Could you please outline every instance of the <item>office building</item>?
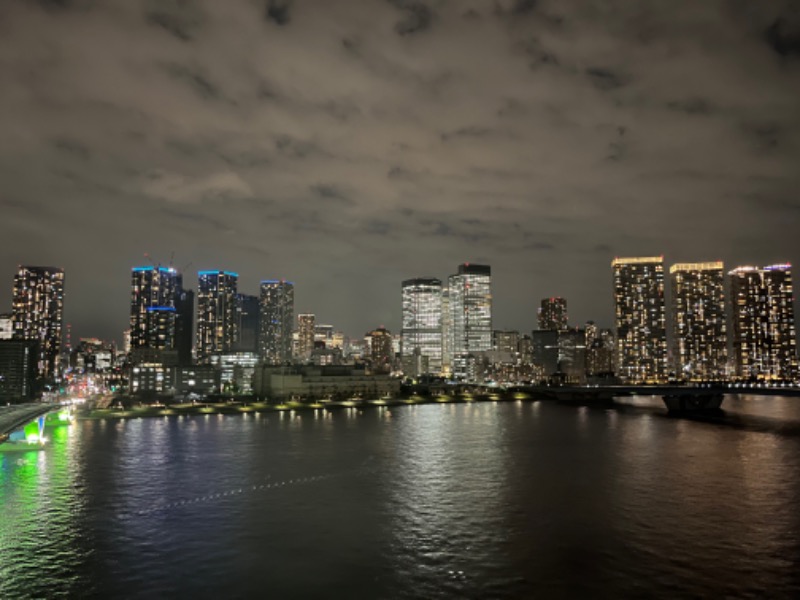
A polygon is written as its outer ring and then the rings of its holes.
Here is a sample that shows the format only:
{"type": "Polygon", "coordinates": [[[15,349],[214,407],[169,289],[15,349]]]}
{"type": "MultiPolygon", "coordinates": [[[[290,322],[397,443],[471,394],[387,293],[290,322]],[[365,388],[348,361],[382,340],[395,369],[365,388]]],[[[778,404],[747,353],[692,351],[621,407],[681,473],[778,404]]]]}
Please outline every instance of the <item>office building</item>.
{"type": "Polygon", "coordinates": [[[778,264],[766,267],[742,266],[729,272],[730,281],[732,312],[732,342],[736,373],[740,379],[787,380],[796,377],[798,365],[791,270],[791,264],[778,264]]]}
{"type": "Polygon", "coordinates": [[[568,325],[567,312],[567,304],[566,299],[559,297],[549,297],[541,300],[541,305],[538,312],[538,325],[540,330],[555,330],[557,331],[567,329],[568,325]]]}
{"type": "Polygon", "coordinates": [[[294,283],[283,280],[265,280],[261,282],[260,299],[259,350],[260,358],[267,364],[278,365],[292,361],[292,337],[294,321],[294,283]]]}
{"type": "Polygon", "coordinates": [[[722,261],[701,263],[680,263],[670,267],[671,296],[672,352],[673,367],[677,378],[690,381],[717,380],[726,377],[727,357],[727,332],[724,291],[724,273],[722,261]]]}
{"type": "Polygon", "coordinates": [[[663,257],[638,257],[634,258],[616,258],[612,262],[614,285],[614,297],[618,373],[627,383],[655,383],[667,381],[667,350],[665,316],[663,257]]]}
{"type": "Polygon", "coordinates": [[[59,374],[62,334],[64,295],[64,272],[61,268],[49,267],[20,266],[15,276],[13,291],[13,338],[19,340],[37,341],[37,355],[36,366],[38,376],[48,379],[57,379],[59,374]]]}
{"type": "Polygon", "coordinates": [[[415,356],[427,356],[427,367],[431,373],[439,373],[442,368],[442,281],[435,278],[416,278],[402,281],[402,326],[400,344],[400,354],[404,361],[415,356]]]}
{"type": "Polygon", "coordinates": [[[492,313],[491,270],[490,266],[465,263],[458,266],[458,273],[449,277],[449,295],[453,337],[453,356],[490,350],[492,345],[492,313]]]}

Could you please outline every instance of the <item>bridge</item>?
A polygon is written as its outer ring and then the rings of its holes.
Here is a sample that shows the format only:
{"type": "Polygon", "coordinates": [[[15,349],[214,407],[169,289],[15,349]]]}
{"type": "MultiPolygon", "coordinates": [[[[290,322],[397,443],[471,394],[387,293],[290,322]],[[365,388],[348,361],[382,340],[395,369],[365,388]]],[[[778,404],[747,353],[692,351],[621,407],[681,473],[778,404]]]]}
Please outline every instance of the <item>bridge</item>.
{"type": "Polygon", "coordinates": [[[60,404],[31,403],[5,406],[0,406],[0,443],[6,441],[10,434],[35,420],[39,417],[60,408],[60,404]]]}
{"type": "Polygon", "coordinates": [[[593,386],[523,386],[512,388],[518,391],[528,393],[533,397],[564,402],[588,404],[597,403],[611,403],[615,398],[629,396],[661,396],[668,410],[676,412],[719,409],[725,396],[731,394],[746,394],[800,396],[800,387],[770,387],[752,386],[734,387],[724,384],[709,384],[707,385],[617,385],[593,386]]]}

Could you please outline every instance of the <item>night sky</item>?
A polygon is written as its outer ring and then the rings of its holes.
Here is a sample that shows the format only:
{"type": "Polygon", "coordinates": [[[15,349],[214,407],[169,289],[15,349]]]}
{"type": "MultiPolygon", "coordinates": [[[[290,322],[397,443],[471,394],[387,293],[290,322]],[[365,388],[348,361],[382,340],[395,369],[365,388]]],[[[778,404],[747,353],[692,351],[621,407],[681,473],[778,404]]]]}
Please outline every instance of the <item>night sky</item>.
{"type": "Polygon", "coordinates": [[[671,2],[490,0],[235,0],[179,1],[1,0],[0,9],[0,312],[9,311],[13,277],[17,264],[62,266],[66,271],[66,320],[73,325],[73,341],[86,335],[120,340],[129,318],[130,268],[152,260],[182,268],[186,284],[195,288],[197,269],[237,270],[241,292],[257,293],[259,279],[284,277],[296,283],[296,308],[355,336],[381,324],[399,331],[401,280],[418,276],[447,277],[463,261],[490,263],[493,269],[494,327],[531,330],[540,298],[556,294],[568,298],[570,322],[611,324],[611,265],[613,256],[665,255],[666,264],[724,259],[726,266],[800,261],[800,10],[794,0],[676,0],[671,2]]]}

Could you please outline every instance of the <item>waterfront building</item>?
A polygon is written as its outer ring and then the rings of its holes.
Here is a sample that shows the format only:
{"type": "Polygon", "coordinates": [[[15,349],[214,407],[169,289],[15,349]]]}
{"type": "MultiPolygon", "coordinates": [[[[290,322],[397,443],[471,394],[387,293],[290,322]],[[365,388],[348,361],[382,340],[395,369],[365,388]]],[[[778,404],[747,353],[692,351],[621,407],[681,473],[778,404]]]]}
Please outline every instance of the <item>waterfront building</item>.
{"type": "Polygon", "coordinates": [[[259,361],[256,352],[242,351],[236,352],[224,353],[212,356],[211,364],[218,368],[221,391],[236,394],[248,394],[252,392],[252,380],[256,365],[259,361]]]}
{"type": "Polygon", "coordinates": [[[670,267],[672,318],[672,355],[676,377],[690,381],[723,379],[726,375],[727,359],[727,332],[724,290],[724,271],[722,261],[701,263],[679,263],[670,267]]]}
{"type": "Polygon", "coordinates": [[[667,350],[665,316],[663,257],[636,257],[632,258],[615,258],[612,262],[614,285],[614,296],[618,373],[627,383],[654,383],[667,381],[667,350]]]}
{"type": "Polygon", "coordinates": [[[778,264],[764,267],[742,266],[729,271],[732,309],[732,344],[737,377],[745,379],[784,380],[796,378],[798,364],[794,315],[794,300],[790,264],[778,264]]]}
{"type": "Polygon", "coordinates": [[[414,360],[416,365],[421,363],[414,356],[427,356],[427,368],[433,373],[440,373],[442,366],[442,281],[436,278],[414,278],[402,282],[402,325],[400,343],[400,354],[405,364],[409,360],[414,360]]]}
{"type": "Polygon", "coordinates": [[[384,374],[367,374],[364,369],[356,369],[351,366],[324,366],[320,367],[298,366],[283,368],[261,364],[256,367],[254,379],[254,393],[260,398],[275,402],[291,399],[345,399],[353,397],[376,399],[387,396],[396,396],[400,390],[400,379],[384,374]]]}
{"type": "Polygon", "coordinates": [[[231,351],[237,338],[236,318],[238,273],[227,271],[208,270],[198,272],[197,313],[197,333],[196,356],[199,363],[208,363],[212,355],[231,351]]]}
{"type": "Polygon", "coordinates": [[[177,367],[170,372],[170,391],[176,395],[188,397],[212,395],[220,392],[221,384],[221,372],[219,367],[211,364],[191,365],[177,367]]]}
{"type": "Polygon", "coordinates": [[[258,339],[260,328],[260,300],[258,296],[245,294],[237,294],[235,317],[236,329],[237,336],[233,346],[234,352],[240,352],[259,353],[259,348],[258,339]]]}
{"type": "Polygon", "coordinates": [[[173,267],[146,266],[132,268],[132,285],[130,323],[130,341],[131,353],[140,355],[134,358],[135,363],[144,360],[160,360],[161,351],[174,349],[176,344],[176,323],[177,317],[176,298],[182,289],[182,276],[173,267]]]}
{"type": "Polygon", "coordinates": [[[265,363],[275,365],[284,364],[291,361],[293,355],[292,348],[292,340],[294,317],[294,283],[283,280],[265,280],[261,282],[260,297],[259,351],[260,357],[265,363]]]}
{"type": "Polygon", "coordinates": [[[297,319],[298,329],[297,357],[299,362],[308,362],[314,349],[315,339],[315,315],[310,313],[299,314],[297,319]]]}
{"type": "Polygon", "coordinates": [[[62,335],[64,298],[64,269],[52,267],[20,266],[14,278],[13,295],[13,338],[19,340],[37,341],[37,355],[36,366],[38,376],[48,379],[57,379],[59,375],[62,335]]]}
{"type": "Polygon", "coordinates": [[[129,377],[129,389],[131,394],[136,395],[157,395],[164,394],[169,388],[170,383],[169,376],[172,371],[169,367],[165,367],[161,362],[142,362],[131,367],[129,377]]]}
{"type": "Polygon", "coordinates": [[[566,299],[559,297],[542,298],[538,314],[538,325],[540,330],[563,330],[568,327],[567,310],[567,304],[566,299]]]}
{"type": "Polygon", "coordinates": [[[453,344],[453,356],[490,350],[492,343],[492,311],[491,270],[490,266],[465,263],[458,266],[458,273],[449,277],[450,311],[452,318],[453,344]]]}

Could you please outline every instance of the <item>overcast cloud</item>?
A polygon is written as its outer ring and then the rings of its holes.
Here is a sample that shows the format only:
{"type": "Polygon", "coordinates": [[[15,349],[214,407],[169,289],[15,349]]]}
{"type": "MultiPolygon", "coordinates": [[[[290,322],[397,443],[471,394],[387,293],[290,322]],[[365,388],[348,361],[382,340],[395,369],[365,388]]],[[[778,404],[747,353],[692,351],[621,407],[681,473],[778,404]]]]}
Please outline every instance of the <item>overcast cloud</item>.
{"type": "Polygon", "coordinates": [[[495,328],[533,329],[540,297],[566,296],[574,324],[590,319],[611,325],[611,259],[616,255],[665,255],[667,263],[723,259],[727,266],[800,261],[800,12],[795,1],[468,0],[286,0],[174,1],[6,0],[0,3],[0,283],[0,311],[9,310],[13,275],[18,264],[56,265],[66,268],[67,317],[74,335],[120,339],[128,320],[130,267],[152,259],[184,269],[186,282],[195,287],[197,269],[238,270],[241,291],[256,293],[259,279],[285,277],[296,282],[296,308],[357,336],[380,324],[399,330],[401,279],[417,276],[447,277],[463,261],[491,263],[494,272],[495,328]]]}

